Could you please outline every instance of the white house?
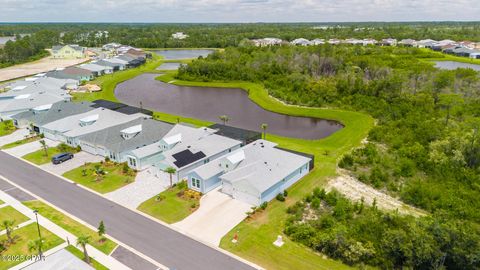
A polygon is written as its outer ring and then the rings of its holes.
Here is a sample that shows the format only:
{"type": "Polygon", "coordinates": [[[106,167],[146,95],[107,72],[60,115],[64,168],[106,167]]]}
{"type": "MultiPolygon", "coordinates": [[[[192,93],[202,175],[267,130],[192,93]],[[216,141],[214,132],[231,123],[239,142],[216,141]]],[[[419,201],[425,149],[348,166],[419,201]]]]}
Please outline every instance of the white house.
{"type": "Polygon", "coordinates": [[[276,144],[265,140],[258,140],[223,156],[191,171],[188,175],[188,184],[191,189],[206,193],[220,186],[221,186],[221,191],[237,199],[253,205],[259,205],[272,199],[278,194],[282,192],[308,173],[310,169],[310,164],[311,158],[289,152],[276,148],[276,144]]]}
{"type": "Polygon", "coordinates": [[[297,38],[299,39],[295,39],[289,43],[293,44],[292,45],[308,46],[313,44],[308,40],[304,38],[297,38]]]}
{"type": "Polygon", "coordinates": [[[175,39],[184,39],[188,37],[188,35],[187,35],[182,32],[177,32],[173,34],[172,33],[172,38],[175,39]]]}

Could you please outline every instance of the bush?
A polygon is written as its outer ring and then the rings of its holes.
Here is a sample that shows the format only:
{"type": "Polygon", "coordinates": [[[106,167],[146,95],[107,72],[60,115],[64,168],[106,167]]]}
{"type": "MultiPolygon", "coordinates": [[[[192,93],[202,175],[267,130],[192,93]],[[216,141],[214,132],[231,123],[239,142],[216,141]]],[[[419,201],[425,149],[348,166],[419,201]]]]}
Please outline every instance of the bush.
{"type": "Polygon", "coordinates": [[[268,202],[263,202],[260,206],[261,209],[264,210],[267,208],[268,204],[268,202]]]}
{"type": "MultiPolygon", "coordinates": [[[[124,174],[128,174],[130,171],[131,170],[127,163],[123,163],[122,171],[124,174]]],[[[107,163],[107,158],[106,161],[107,163]]]]}
{"type": "Polygon", "coordinates": [[[197,203],[196,202],[192,202],[191,207],[192,209],[197,207],[197,203]]]}
{"type": "Polygon", "coordinates": [[[354,161],[353,157],[349,154],[346,154],[341,160],[339,163],[339,167],[344,168],[351,168],[349,167],[353,166],[354,161]]]}
{"type": "Polygon", "coordinates": [[[277,194],[276,199],[279,201],[284,202],[285,200],[285,198],[282,193],[278,193],[280,194],[277,194]]]}
{"type": "Polygon", "coordinates": [[[286,190],[284,190],[283,195],[285,197],[289,196],[288,195],[288,191],[286,190]]]}
{"type": "Polygon", "coordinates": [[[57,148],[60,152],[67,152],[70,148],[67,144],[63,143],[62,143],[58,145],[57,148]]]}
{"type": "Polygon", "coordinates": [[[321,202],[319,198],[315,197],[311,202],[311,207],[315,209],[317,209],[321,206],[320,205],[321,202]]]}

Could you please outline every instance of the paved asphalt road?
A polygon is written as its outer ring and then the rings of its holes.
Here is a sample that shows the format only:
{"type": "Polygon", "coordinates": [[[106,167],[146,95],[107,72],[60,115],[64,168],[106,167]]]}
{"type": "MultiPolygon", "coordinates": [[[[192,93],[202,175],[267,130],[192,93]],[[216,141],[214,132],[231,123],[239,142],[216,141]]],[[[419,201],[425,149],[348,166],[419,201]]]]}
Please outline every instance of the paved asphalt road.
{"type": "Polygon", "coordinates": [[[24,188],[88,223],[96,227],[100,220],[104,221],[107,229],[107,233],[122,242],[166,266],[178,270],[232,270],[255,269],[250,266],[173,230],[99,196],[61,179],[38,168],[0,151],[0,174],[24,188]]]}

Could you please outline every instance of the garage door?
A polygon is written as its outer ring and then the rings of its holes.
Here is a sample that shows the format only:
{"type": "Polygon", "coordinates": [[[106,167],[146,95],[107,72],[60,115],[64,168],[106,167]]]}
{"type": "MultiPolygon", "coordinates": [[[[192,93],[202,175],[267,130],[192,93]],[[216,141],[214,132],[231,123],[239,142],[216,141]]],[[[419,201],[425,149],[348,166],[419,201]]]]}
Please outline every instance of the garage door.
{"type": "Polygon", "coordinates": [[[96,149],[92,146],[88,144],[81,143],[80,145],[82,150],[91,154],[96,154],[96,149]]]}
{"type": "Polygon", "coordinates": [[[233,192],[233,198],[252,205],[259,205],[259,199],[247,193],[237,190],[234,189],[233,192]]]}

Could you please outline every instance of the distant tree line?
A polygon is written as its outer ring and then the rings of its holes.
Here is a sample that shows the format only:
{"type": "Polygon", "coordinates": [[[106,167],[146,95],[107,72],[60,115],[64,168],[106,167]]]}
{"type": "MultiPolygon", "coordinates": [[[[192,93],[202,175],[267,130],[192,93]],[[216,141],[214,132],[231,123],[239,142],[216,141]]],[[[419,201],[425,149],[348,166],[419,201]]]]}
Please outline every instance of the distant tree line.
{"type": "Polygon", "coordinates": [[[294,223],[285,229],[293,239],[352,264],[365,263],[381,266],[386,269],[406,267],[417,269],[438,269],[442,266],[452,269],[478,269],[480,265],[480,177],[480,74],[472,69],[438,70],[426,59],[444,57],[441,53],[414,48],[367,46],[337,46],[323,45],[308,47],[283,46],[267,48],[243,47],[226,49],[197,60],[179,69],[178,78],[186,80],[209,81],[249,81],[263,84],[271,95],[290,104],[319,107],[326,106],[366,112],[377,118],[377,124],[371,131],[366,145],[345,156],[340,162],[339,166],[348,170],[361,181],[398,197],[410,204],[426,210],[430,213],[429,218],[415,219],[401,218],[374,212],[362,219],[352,212],[336,221],[328,218],[329,212],[320,212],[319,221],[301,225],[294,223]],[[355,259],[356,254],[347,247],[357,242],[361,243],[360,249],[366,248],[368,256],[355,259]],[[363,236],[372,229],[384,237],[363,236]],[[323,219],[335,225],[321,225],[323,219]],[[425,243],[416,243],[423,238],[425,243]]]}

